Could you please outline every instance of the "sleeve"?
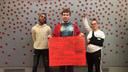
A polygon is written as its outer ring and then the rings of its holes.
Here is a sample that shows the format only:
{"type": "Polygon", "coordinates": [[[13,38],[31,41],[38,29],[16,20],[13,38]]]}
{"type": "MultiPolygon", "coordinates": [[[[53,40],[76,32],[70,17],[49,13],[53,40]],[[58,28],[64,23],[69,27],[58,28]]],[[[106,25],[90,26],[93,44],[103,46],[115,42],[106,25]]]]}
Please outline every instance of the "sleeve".
{"type": "Polygon", "coordinates": [[[54,28],[52,35],[52,36],[56,36],[54,37],[60,36],[60,26],[61,28],[60,23],[58,23],[54,28]]]}
{"type": "Polygon", "coordinates": [[[79,35],[80,34],[80,30],[77,24],[77,22],[75,22],[74,24],[73,22],[74,28],[74,35],[79,35]]]}
{"type": "Polygon", "coordinates": [[[102,30],[102,34],[101,38],[105,39],[105,34],[102,30]]]}
{"type": "Polygon", "coordinates": [[[32,31],[32,38],[34,42],[36,39],[36,33],[34,29],[33,27],[31,31],[32,31]]]}
{"type": "Polygon", "coordinates": [[[88,32],[92,30],[90,26],[89,25],[87,18],[88,17],[84,17],[82,18],[84,27],[87,32],[88,30],[88,32]]]}
{"type": "Polygon", "coordinates": [[[90,31],[87,36],[87,41],[89,44],[90,41],[91,36],[92,38],[92,31],[90,31]]]}
{"type": "Polygon", "coordinates": [[[48,34],[51,35],[52,33],[51,27],[49,27],[49,29],[48,34]]]}

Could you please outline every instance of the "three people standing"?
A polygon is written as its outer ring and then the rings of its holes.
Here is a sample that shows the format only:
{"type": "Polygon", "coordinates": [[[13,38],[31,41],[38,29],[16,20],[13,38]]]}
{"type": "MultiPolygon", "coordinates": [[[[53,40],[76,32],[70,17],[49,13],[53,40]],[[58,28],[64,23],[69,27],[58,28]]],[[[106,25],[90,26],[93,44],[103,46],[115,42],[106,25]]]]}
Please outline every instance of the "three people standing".
{"type": "MultiPolygon", "coordinates": [[[[46,14],[44,13],[39,14],[39,23],[32,27],[32,36],[34,44],[33,43],[34,47],[34,55],[33,68],[33,72],[37,72],[37,69],[39,62],[40,57],[44,58],[43,59],[43,63],[45,68],[45,72],[50,72],[49,62],[48,47],[48,37],[51,37],[51,33],[52,35],[52,36],[56,37],[60,37],[75,36],[84,36],[84,34],[80,32],[80,30],[76,22],[72,22],[70,21],[71,13],[70,9],[63,9],[62,13],[61,11],[62,22],[58,23],[55,27],[53,31],[53,35],[51,29],[46,23],[46,14]]],[[[93,72],[93,67],[95,64],[95,68],[96,72],[101,72],[101,49],[103,48],[103,44],[105,37],[105,36],[104,32],[99,29],[99,25],[97,20],[95,19],[94,18],[91,22],[91,26],[89,26],[87,19],[86,15],[85,17],[84,15],[83,20],[84,26],[86,30],[87,31],[89,32],[87,36],[87,54],[86,54],[88,66],[88,72],[93,72]]],[[[60,72],[73,72],[73,66],[60,66],[59,68],[60,72]]]]}

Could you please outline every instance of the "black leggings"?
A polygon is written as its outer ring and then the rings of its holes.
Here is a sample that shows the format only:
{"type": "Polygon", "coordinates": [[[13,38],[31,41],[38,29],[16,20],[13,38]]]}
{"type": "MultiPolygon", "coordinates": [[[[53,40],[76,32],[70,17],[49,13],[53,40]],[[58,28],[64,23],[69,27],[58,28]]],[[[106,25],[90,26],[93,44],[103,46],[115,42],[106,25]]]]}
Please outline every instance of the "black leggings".
{"type": "Polygon", "coordinates": [[[93,72],[93,65],[95,65],[95,72],[100,72],[101,69],[100,68],[101,54],[101,50],[100,50],[98,51],[97,51],[93,53],[88,53],[86,54],[87,56],[88,70],[88,72],[93,72]]]}
{"type": "Polygon", "coordinates": [[[45,70],[45,72],[50,72],[49,63],[49,59],[48,58],[49,54],[48,53],[48,49],[40,50],[35,49],[34,52],[33,64],[33,68],[32,72],[37,72],[37,69],[39,62],[40,57],[44,58],[43,59],[43,63],[45,70]]]}

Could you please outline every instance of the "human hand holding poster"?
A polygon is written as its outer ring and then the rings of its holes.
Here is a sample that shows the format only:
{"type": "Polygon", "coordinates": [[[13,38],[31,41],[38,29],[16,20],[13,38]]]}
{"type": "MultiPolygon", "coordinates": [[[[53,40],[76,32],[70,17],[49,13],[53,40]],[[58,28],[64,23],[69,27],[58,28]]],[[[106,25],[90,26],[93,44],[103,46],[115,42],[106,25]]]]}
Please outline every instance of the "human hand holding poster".
{"type": "Polygon", "coordinates": [[[49,53],[50,57],[49,55],[50,59],[49,57],[50,61],[49,62],[50,66],[58,66],[69,65],[80,66],[84,66],[86,65],[86,61],[85,56],[86,58],[86,54],[85,51],[86,53],[85,38],[83,37],[77,36],[73,36],[71,37],[54,37],[50,38],[48,43],[49,49],[49,53]]]}

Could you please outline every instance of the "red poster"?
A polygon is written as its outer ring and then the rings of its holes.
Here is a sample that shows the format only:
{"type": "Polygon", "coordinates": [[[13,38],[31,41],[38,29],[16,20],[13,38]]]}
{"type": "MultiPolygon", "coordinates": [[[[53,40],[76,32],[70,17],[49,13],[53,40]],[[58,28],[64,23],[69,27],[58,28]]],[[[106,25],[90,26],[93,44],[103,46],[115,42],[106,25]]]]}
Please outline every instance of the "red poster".
{"type": "Polygon", "coordinates": [[[85,66],[86,64],[86,60],[85,56],[86,58],[86,54],[85,51],[86,53],[85,38],[83,37],[78,36],[74,36],[72,37],[56,37],[50,38],[48,43],[49,47],[49,53],[50,61],[49,62],[50,66],[61,66],[66,65],[81,66],[85,66]]]}

